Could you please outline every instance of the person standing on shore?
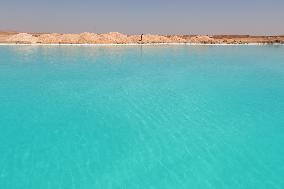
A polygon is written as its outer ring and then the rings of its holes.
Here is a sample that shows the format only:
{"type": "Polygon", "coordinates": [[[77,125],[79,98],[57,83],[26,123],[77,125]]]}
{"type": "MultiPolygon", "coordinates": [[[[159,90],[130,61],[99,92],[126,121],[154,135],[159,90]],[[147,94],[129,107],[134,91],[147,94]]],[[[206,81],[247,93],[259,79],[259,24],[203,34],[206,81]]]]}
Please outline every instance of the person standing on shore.
{"type": "Polygon", "coordinates": [[[143,35],[145,34],[141,34],[141,38],[140,40],[142,43],[143,37],[143,35]]]}

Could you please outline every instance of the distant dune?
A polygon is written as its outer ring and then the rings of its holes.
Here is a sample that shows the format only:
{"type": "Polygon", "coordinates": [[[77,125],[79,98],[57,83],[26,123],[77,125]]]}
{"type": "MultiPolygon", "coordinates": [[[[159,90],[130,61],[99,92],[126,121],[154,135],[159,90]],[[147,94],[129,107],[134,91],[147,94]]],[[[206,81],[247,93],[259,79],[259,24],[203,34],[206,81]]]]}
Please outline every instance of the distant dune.
{"type": "Polygon", "coordinates": [[[155,35],[151,34],[139,35],[127,35],[116,32],[112,32],[105,34],[98,34],[85,32],[80,34],[68,34],[46,33],[21,33],[5,31],[0,31],[0,43],[25,44],[143,44],[166,43],[186,43],[209,44],[243,44],[256,43],[271,44],[278,43],[284,44],[284,36],[261,36],[239,35],[214,35],[210,36],[204,35],[155,35]]]}

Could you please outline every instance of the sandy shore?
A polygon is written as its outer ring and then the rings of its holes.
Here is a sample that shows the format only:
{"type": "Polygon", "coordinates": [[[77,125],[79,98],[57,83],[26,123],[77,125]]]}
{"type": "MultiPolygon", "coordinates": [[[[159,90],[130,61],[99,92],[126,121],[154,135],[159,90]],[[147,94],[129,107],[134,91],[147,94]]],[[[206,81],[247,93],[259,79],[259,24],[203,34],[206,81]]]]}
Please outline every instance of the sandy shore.
{"type": "Polygon", "coordinates": [[[19,44],[48,45],[46,44],[53,45],[142,45],[163,45],[161,44],[170,45],[184,45],[182,44],[191,45],[228,45],[249,44],[253,45],[274,44],[284,44],[284,36],[260,36],[238,35],[215,35],[211,36],[199,35],[158,35],[146,34],[141,37],[141,35],[125,35],[117,32],[113,32],[105,34],[86,33],[76,34],[58,34],[54,33],[50,34],[46,33],[28,33],[6,32],[0,32],[0,44],[4,45],[15,44],[19,44]]]}

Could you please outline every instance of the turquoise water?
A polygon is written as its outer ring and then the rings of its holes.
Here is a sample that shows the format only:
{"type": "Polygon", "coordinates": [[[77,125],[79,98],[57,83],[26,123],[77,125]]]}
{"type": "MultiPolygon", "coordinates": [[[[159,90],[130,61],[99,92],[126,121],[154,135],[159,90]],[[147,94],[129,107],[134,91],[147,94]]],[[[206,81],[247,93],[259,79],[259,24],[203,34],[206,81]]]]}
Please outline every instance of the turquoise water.
{"type": "Polygon", "coordinates": [[[284,188],[284,46],[115,46],[95,47],[53,46],[0,46],[0,189],[89,189],[93,188],[104,189],[114,188],[134,189],[138,188],[165,189],[199,189],[250,188],[265,189],[284,188]]]}

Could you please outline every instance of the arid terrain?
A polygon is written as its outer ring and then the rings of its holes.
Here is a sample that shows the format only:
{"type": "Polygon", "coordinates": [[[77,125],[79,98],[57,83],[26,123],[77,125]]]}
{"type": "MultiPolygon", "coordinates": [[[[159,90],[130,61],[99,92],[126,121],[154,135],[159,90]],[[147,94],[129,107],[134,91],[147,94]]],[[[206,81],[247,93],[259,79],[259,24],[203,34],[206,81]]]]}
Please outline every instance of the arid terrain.
{"type": "Polygon", "coordinates": [[[158,35],[146,34],[141,37],[141,35],[127,35],[116,32],[113,32],[105,34],[98,34],[85,32],[80,34],[69,34],[47,33],[29,33],[7,32],[0,32],[0,43],[21,44],[142,44],[165,43],[187,43],[210,44],[248,44],[252,43],[275,44],[284,44],[284,36],[261,36],[239,35],[214,35],[210,36],[204,35],[158,35]]]}

